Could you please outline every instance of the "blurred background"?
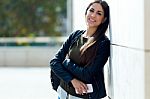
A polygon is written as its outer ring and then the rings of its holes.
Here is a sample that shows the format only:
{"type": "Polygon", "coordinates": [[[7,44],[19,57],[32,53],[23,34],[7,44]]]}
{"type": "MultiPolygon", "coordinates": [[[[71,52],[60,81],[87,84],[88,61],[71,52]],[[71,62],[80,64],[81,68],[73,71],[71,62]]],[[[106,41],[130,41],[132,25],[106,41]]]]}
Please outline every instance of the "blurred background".
{"type": "MultiPolygon", "coordinates": [[[[28,66],[40,66],[38,67],[44,66],[44,67],[48,65],[49,58],[54,55],[55,51],[62,43],[66,37],[65,37],[67,34],[69,30],[70,33],[70,28],[69,26],[67,31],[67,22],[70,21],[66,18],[71,16],[67,16],[67,8],[67,0],[42,0],[44,1],[38,0],[1,0],[0,3],[0,66],[7,67],[16,66],[20,67],[23,66],[27,67],[28,66]]],[[[68,27],[69,25],[73,23],[69,23],[68,27]]]]}
{"type": "Polygon", "coordinates": [[[0,31],[0,37],[33,37],[60,36],[65,35],[66,31],[67,10],[67,8],[66,4],[67,0],[54,0],[56,1],[50,0],[42,0],[44,1],[38,0],[1,0],[0,3],[0,10],[1,14],[0,19],[1,20],[0,23],[1,30],[0,31]]]}
{"type": "MultiPolygon", "coordinates": [[[[55,54],[60,47],[63,42],[64,42],[71,32],[80,29],[86,29],[84,16],[85,10],[87,6],[92,0],[0,0],[0,99],[57,99],[57,93],[52,90],[49,77],[50,75],[49,61],[55,54]]],[[[150,99],[150,43],[149,45],[150,39],[150,27],[150,18],[149,20],[150,12],[150,0],[105,0],[108,2],[110,9],[110,25],[107,34],[111,41],[111,55],[104,69],[106,87],[108,96],[112,99],[150,99]]]]}
{"type": "Polygon", "coordinates": [[[52,90],[50,82],[50,74],[49,61],[54,55],[65,39],[67,34],[71,29],[66,27],[73,23],[66,24],[69,21],[67,11],[71,12],[70,6],[66,7],[70,3],[65,0],[0,0],[0,99],[57,99],[57,95],[55,91],[52,90]]]}

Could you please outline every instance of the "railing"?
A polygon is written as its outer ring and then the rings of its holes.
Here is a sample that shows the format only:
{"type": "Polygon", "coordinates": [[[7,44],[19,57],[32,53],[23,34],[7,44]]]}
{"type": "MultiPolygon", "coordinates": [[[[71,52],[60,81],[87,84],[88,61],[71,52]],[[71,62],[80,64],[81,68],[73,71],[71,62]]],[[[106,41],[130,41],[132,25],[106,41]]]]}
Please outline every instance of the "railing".
{"type": "Polygon", "coordinates": [[[50,46],[61,45],[64,41],[66,38],[67,37],[33,37],[35,38],[31,37],[6,37],[8,38],[3,37],[3,39],[1,36],[0,41],[0,46],[50,46]]]}
{"type": "Polygon", "coordinates": [[[49,60],[53,57],[60,47],[60,46],[64,41],[67,38],[65,37],[37,37],[35,38],[0,38],[0,67],[34,67],[41,67],[41,66],[45,67],[49,66],[49,60]]]}

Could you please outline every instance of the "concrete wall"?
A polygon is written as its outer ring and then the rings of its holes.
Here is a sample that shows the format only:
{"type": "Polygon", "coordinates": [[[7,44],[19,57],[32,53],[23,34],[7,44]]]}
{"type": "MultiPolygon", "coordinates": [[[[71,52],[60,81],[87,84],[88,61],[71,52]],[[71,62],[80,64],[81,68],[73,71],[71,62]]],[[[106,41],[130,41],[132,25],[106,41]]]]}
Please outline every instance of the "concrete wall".
{"type": "MultiPolygon", "coordinates": [[[[150,99],[150,67],[150,43],[149,45],[150,39],[149,40],[150,34],[149,35],[150,30],[150,21],[149,17],[150,15],[150,11],[147,9],[150,9],[150,1],[148,0],[105,0],[110,4],[111,24],[111,56],[109,68],[108,66],[106,66],[107,84],[107,92],[109,96],[113,99],[150,99]]],[[[83,29],[85,28],[84,21],[84,12],[86,7],[89,2],[94,0],[81,0],[79,3],[77,0],[73,0],[74,2],[74,6],[73,4],[74,10],[73,9],[74,17],[74,29],[83,29]],[[81,10],[76,10],[79,9],[81,10]]]]}
{"type": "Polygon", "coordinates": [[[145,25],[144,30],[144,39],[145,53],[145,99],[150,99],[150,42],[149,44],[150,40],[150,17],[149,19],[150,13],[150,9],[149,11],[150,7],[150,0],[145,0],[144,5],[144,27],[145,25]]]}
{"type": "Polygon", "coordinates": [[[145,84],[144,79],[145,75],[144,74],[144,52],[144,24],[144,16],[143,1],[141,0],[128,0],[124,1],[116,0],[110,3],[112,4],[110,5],[111,9],[112,29],[112,65],[113,73],[112,71],[113,79],[113,96],[111,96],[115,99],[144,99],[145,95],[144,94],[145,90],[144,88],[145,84]]]}
{"type": "Polygon", "coordinates": [[[148,10],[149,8],[148,6],[150,3],[148,0],[125,0],[119,1],[121,0],[116,0],[110,3],[111,9],[112,29],[112,65],[113,71],[112,69],[113,81],[113,98],[116,99],[150,99],[150,94],[149,96],[150,90],[150,80],[148,74],[149,76],[150,67],[149,69],[150,63],[149,63],[150,56],[149,58],[150,45],[148,44],[150,35],[149,36],[148,31],[150,31],[150,29],[148,28],[150,21],[148,18],[149,14],[150,15],[148,10]]]}
{"type": "Polygon", "coordinates": [[[23,67],[21,66],[29,67],[34,66],[32,67],[43,66],[45,67],[49,66],[49,60],[54,56],[56,52],[60,47],[61,46],[57,46],[53,47],[0,47],[0,68],[1,66],[8,67],[6,66],[11,67],[23,67]]]}

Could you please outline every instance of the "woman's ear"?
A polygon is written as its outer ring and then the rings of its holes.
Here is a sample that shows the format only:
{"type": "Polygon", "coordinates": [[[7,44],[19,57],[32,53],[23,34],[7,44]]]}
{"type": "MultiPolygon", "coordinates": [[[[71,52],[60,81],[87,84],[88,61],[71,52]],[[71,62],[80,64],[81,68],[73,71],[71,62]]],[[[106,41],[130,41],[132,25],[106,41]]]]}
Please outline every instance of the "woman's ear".
{"type": "Polygon", "coordinates": [[[107,19],[107,17],[105,17],[102,22],[103,24],[107,19]]]}

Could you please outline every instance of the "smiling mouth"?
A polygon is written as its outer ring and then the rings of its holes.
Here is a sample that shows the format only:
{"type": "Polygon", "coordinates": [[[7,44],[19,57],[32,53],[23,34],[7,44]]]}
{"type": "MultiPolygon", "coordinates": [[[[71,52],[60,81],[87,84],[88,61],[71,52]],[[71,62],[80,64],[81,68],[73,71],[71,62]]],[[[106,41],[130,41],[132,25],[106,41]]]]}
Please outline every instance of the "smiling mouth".
{"type": "Polygon", "coordinates": [[[88,17],[88,22],[91,23],[97,22],[96,21],[96,20],[89,18],[88,17]]]}

